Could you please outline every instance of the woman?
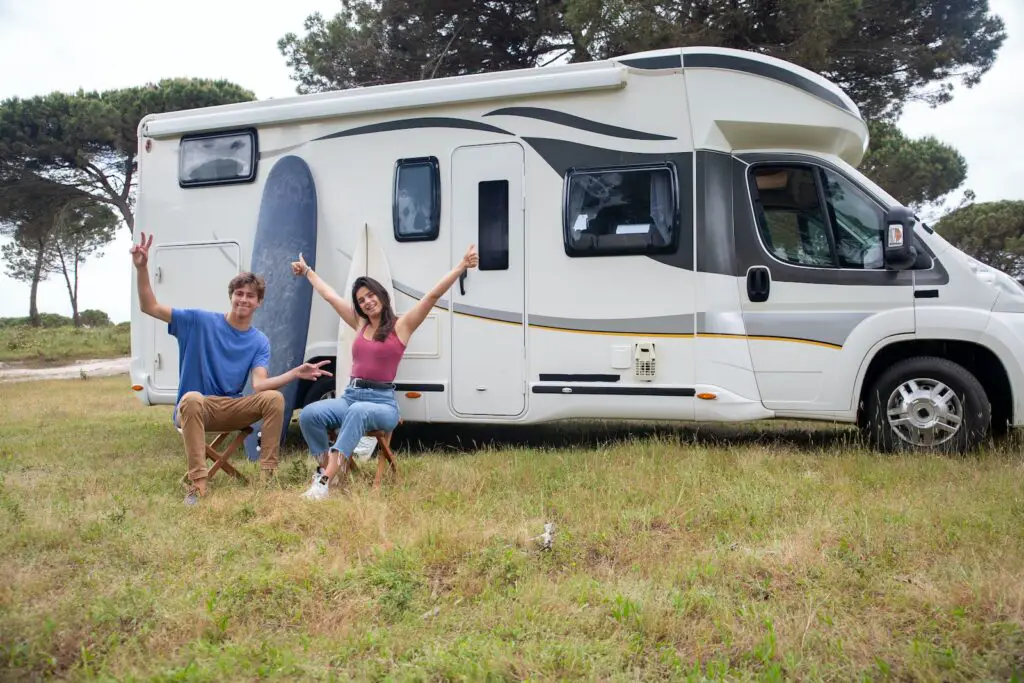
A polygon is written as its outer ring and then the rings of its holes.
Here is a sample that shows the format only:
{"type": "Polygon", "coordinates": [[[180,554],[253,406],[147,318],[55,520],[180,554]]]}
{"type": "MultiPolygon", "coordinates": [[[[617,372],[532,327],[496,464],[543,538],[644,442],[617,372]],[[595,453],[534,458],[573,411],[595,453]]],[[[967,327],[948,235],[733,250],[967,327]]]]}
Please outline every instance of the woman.
{"type": "Polygon", "coordinates": [[[347,472],[348,461],[362,436],[369,430],[391,431],[398,425],[399,414],[392,383],[410,338],[439,299],[465,271],[479,264],[474,245],[470,245],[458,266],[445,276],[409,311],[397,318],[386,290],[373,278],[361,277],[354,282],[350,303],[341,297],[308,266],[300,253],[298,261],[292,263],[293,274],[307,278],[315,289],[357,333],[352,346],[352,369],[349,383],[338,397],[314,402],[304,407],[300,415],[300,428],[311,452],[320,462],[310,488],[303,496],[317,501],[328,496],[328,484],[344,463],[343,478],[347,472]],[[329,445],[327,431],[341,427],[333,447],[329,445]]]}

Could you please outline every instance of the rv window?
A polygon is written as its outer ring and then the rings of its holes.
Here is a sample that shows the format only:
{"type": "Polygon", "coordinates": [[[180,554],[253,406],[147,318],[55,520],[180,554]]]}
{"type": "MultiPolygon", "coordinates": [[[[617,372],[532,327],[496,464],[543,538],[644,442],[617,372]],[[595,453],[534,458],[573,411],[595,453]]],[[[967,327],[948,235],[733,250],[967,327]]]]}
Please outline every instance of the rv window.
{"type": "Polygon", "coordinates": [[[256,134],[254,130],[249,131],[199,135],[183,137],[180,144],[179,163],[179,187],[190,187],[249,182],[256,177],[256,134]]]}
{"type": "Polygon", "coordinates": [[[478,218],[479,270],[507,270],[509,261],[509,182],[505,180],[479,182],[478,191],[478,218]]]}
{"type": "Polygon", "coordinates": [[[810,167],[789,166],[785,167],[765,166],[753,169],[752,197],[762,241],[766,249],[780,260],[802,266],[819,267],[832,267],[836,265],[827,222],[820,199],[814,170],[810,167]]]}
{"type": "Polygon", "coordinates": [[[863,269],[883,269],[883,216],[880,208],[876,207],[866,196],[847,180],[829,169],[823,169],[825,191],[832,219],[839,262],[842,268],[863,269]]]}
{"type": "Polygon", "coordinates": [[[433,240],[437,238],[439,232],[440,212],[440,186],[438,162],[435,157],[399,160],[396,166],[395,184],[393,204],[394,237],[399,241],[412,241],[433,240]]]}
{"type": "Polygon", "coordinates": [[[571,171],[566,178],[567,187],[565,213],[563,224],[566,253],[570,256],[588,256],[667,253],[675,250],[678,231],[678,202],[674,167],[669,164],[653,166],[587,171],[571,171]]]}

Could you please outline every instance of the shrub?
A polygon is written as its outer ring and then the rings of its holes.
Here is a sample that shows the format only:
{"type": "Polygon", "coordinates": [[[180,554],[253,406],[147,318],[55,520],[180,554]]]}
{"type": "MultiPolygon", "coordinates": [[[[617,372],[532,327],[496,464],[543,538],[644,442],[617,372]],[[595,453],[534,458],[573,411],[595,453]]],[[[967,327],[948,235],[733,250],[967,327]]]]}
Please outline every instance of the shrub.
{"type": "Polygon", "coordinates": [[[88,309],[80,312],[80,320],[81,324],[90,327],[100,327],[111,326],[112,322],[108,315],[103,311],[95,309],[88,309]]]}

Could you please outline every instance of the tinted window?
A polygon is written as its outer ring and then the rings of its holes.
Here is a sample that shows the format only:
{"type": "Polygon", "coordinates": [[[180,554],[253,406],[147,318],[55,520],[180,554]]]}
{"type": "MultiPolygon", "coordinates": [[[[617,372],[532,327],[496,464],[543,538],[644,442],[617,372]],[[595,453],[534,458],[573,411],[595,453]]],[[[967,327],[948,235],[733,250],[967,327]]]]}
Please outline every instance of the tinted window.
{"type": "Polygon", "coordinates": [[[438,164],[435,158],[427,159],[399,160],[396,170],[394,205],[393,205],[395,238],[400,241],[431,240],[437,237],[439,230],[440,204],[440,186],[438,164]]]}
{"type": "Polygon", "coordinates": [[[509,182],[505,180],[479,182],[478,191],[478,236],[479,270],[508,270],[509,223],[509,182]]]}
{"type": "Polygon", "coordinates": [[[590,171],[573,171],[568,175],[564,227],[566,251],[571,256],[661,253],[675,250],[678,227],[678,204],[672,167],[664,166],[590,171]]]}

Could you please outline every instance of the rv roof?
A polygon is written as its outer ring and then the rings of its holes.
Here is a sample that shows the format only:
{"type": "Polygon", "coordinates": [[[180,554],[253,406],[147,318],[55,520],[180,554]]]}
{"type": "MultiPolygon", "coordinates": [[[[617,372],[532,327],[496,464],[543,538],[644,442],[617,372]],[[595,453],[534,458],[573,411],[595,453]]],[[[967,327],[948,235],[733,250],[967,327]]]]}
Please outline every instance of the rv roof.
{"type": "Polygon", "coordinates": [[[859,110],[850,98],[836,85],[811,71],[785,61],[751,52],[722,48],[689,47],[645,51],[601,61],[522,69],[389,84],[149,115],[140,121],[139,134],[156,138],[250,126],[267,125],[345,116],[377,111],[397,110],[456,103],[492,100],[521,96],[624,88],[629,69],[672,69],[717,68],[741,71],[793,85],[860,118],[859,110]]]}

